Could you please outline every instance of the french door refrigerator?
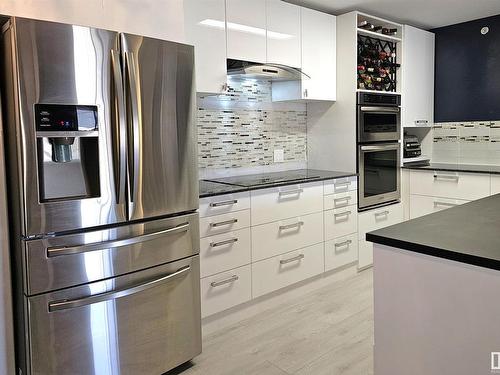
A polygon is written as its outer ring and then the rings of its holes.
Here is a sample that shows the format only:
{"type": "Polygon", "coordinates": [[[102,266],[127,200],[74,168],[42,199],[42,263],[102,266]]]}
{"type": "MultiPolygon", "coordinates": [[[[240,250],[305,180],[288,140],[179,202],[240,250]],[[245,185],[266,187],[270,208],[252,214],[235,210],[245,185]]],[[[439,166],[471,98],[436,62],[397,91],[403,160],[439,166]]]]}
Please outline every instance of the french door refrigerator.
{"type": "Polygon", "coordinates": [[[85,27],[12,17],[3,29],[3,97],[8,172],[12,249],[15,262],[16,360],[21,374],[107,375],[126,374],[159,375],[201,353],[198,216],[198,188],[194,118],[193,47],[139,36],[85,27]]]}

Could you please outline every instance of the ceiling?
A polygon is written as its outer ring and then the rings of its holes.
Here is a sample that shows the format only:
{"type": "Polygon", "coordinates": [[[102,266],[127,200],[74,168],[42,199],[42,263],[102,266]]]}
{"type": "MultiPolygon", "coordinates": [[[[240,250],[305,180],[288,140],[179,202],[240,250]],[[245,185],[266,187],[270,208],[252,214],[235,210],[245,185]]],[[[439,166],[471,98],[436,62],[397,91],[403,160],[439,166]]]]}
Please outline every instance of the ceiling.
{"type": "Polygon", "coordinates": [[[402,23],[408,24],[426,29],[430,29],[494,15],[500,14],[500,0],[285,0],[285,1],[296,4],[338,15],[354,10],[358,10],[367,13],[371,15],[378,16],[402,23]]]}

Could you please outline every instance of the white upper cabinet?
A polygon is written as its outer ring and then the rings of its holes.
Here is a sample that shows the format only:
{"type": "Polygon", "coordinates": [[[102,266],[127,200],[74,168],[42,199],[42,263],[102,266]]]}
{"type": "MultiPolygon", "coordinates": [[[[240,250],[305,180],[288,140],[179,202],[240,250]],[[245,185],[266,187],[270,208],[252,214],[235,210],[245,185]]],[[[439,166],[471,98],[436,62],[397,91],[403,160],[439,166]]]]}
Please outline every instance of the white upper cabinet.
{"type": "Polygon", "coordinates": [[[274,101],[336,101],[336,17],[328,14],[301,7],[301,70],[311,78],[304,77],[298,81],[274,82],[273,87],[272,96],[274,101]]]}
{"type": "Polygon", "coordinates": [[[402,125],[406,127],[419,126],[431,126],[434,118],[434,69],[435,47],[435,37],[434,33],[418,29],[411,26],[405,25],[403,36],[403,77],[402,84],[403,88],[402,119],[402,125]]]}
{"type": "Polygon", "coordinates": [[[226,64],[226,40],[225,17],[225,0],[184,0],[185,20],[185,30],[187,42],[195,46],[196,88],[196,92],[207,93],[221,93],[224,89],[227,77],[226,64]]]}
{"type": "Polygon", "coordinates": [[[226,0],[227,38],[227,58],[236,59],[262,63],[266,62],[266,0],[226,0]]]}
{"type": "Polygon", "coordinates": [[[299,69],[301,65],[301,7],[287,3],[280,0],[267,0],[267,9],[266,13],[267,23],[267,62],[291,66],[299,69]]]}
{"type": "Polygon", "coordinates": [[[310,100],[336,100],[336,17],[328,14],[305,8],[302,8],[302,71],[312,78],[303,80],[303,97],[310,100]]]}

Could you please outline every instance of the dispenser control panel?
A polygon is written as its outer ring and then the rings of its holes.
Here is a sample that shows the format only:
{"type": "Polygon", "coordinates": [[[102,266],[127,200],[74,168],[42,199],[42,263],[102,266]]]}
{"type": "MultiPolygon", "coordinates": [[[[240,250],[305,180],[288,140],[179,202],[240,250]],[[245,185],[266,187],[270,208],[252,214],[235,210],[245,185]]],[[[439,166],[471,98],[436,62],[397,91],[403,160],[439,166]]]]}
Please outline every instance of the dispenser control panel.
{"type": "Polygon", "coordinates": [[[35,111],[36,131],[94,131],[98,129],[97,106],[70,105],[48,104],[35,104],[35,111]]]}

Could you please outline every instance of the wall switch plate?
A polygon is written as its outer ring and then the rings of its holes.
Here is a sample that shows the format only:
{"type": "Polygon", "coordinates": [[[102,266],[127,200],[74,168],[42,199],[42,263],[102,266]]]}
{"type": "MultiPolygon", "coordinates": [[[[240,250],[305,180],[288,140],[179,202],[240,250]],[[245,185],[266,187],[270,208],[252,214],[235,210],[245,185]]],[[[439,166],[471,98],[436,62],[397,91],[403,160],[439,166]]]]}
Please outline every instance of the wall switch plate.
{"type": "Polygon", "coordinates": [[[275,149],[274,152],[274,162],[284,162],[284,150],[282,149],[275,149]]]}

